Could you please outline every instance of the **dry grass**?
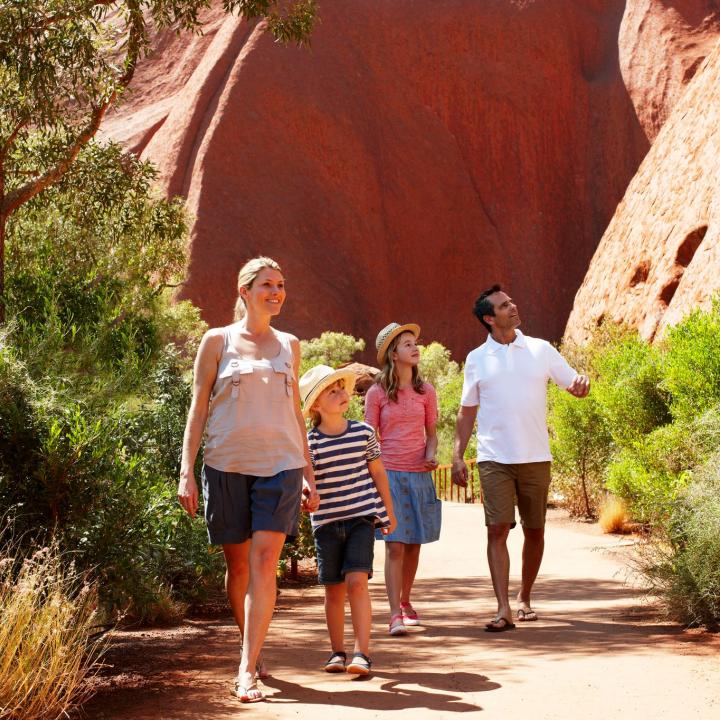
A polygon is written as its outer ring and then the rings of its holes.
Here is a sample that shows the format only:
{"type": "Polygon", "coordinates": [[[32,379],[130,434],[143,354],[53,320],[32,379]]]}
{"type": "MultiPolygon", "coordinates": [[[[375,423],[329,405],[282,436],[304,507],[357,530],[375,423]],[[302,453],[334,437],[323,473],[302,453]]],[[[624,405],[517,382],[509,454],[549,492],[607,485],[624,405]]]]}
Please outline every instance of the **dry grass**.
{"type": "Polygon", "coordinates": [[[68,710],[85,700],[88,693],[88,678],[103,649],[104,641],[98,638],[95,625],[96,603],[94,591],[82,582],[74,571],[65,567],[58,553],[53,548],[45,548],[26,560],[18,571],[16,562],[10,557],[0,555],[0,720],[53,720],[66,717],[68,710]]]}
{"type": "Polygon", "coordinates": [[[619,533],[626,532],[629,516],[627,508],[623,500],[613,495],[607,495],[600,505],[598,522],[604,533],[619,533]]]}

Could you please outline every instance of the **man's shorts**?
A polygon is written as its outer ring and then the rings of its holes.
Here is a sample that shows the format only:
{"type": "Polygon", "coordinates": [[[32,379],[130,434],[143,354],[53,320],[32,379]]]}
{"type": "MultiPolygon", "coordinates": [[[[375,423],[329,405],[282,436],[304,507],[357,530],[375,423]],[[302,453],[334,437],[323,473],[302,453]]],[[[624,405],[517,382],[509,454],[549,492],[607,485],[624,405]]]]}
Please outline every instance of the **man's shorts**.
{"type": "Polygon", "coordinates": [[[320,584],[328,585],[343,583],[347,574],[353,572],[363,572],[372,577],[375,538],[374,534],[375,516],[362,516],[323,524],[313,532],[316,546],[319,580],[320,584]]]}
{"type": "Polygon", "coordinates": [[[257,531],[276,531],[292,537],[297,536],[302,489],[303,468],[284,470],[271,477],[252,476],[238,473],[220,471],[204,464],[202,475],[202,484],[209,543],[216,545],[243,543],[257,531]]]}
{"type": "Polygon", "coordinates": [[[514,502],[517,498],[517,506],[523,527],[531,529],[543,528],[545,524],[548,492],[551,478],[550,462],[542,462],[506,464],[489,461],[480,461],[478,465],[482,488],[486,525],[509,524],[514,527],[516,523],[515,518],[514,502]]]}

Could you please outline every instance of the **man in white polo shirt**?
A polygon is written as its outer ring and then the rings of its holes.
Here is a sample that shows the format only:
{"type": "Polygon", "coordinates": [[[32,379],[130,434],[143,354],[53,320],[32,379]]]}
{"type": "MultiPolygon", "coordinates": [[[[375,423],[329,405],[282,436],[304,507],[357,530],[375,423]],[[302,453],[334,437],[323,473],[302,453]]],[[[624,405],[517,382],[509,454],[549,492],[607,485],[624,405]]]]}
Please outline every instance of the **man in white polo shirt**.
{"type": "Polygon", "coordinates": [[[477,419],[477,458],[482,487],[488,539],[488,560],[498,608],[495,618],[485,626],[487,632],[501,632],[515,628],[508,593],[510,565],[507,540],[510,529],[515,526],[515,497],[523,528],[522,583],[517,597],[519,621],[537,620],[537,616],[530,603],[530,594],[541,564],[544,547],[544,531],[551,458],[546,420],[547,408],[547,385],[550,380],[580,399],[589,392],[589,379],[573,370],[555,348],[547,341],[525,336],[517,329],[520,323],[517,307],[498,284],[480,294],[474,306],[474,314],[489,332],[486,342],[468,354],[466,361],[461,406],[457,416],[452,472],[453,482],[461,486],[467,486],[467,467],[463,458],[474,424],[477,419]]]}

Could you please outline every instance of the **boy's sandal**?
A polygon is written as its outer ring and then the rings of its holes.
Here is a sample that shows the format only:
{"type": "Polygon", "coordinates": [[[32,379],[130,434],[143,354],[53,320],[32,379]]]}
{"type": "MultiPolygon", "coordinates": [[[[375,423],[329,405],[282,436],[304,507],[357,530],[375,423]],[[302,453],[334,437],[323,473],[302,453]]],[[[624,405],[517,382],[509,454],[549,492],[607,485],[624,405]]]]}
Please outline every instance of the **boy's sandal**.
{"type": "Polygon", "coordinates": [[[418,613],[415,611],[410,603],[401,603],[401,611],[405,625],[412,626],[417,626],[421,624],[418,613]]]}
{"type": "Polygon", "coordinates": [[[324,668],[325,672],[332,673],[341,673],[346,671],[346,665],[347,657],[346,653],[342,651],[333,652],[327,662],[325,663],[324,668]]]}
{"type": "Polygon", "coordinates": [[[370,658],[362,653],[354,653],[353,658],[349,665],[347,667],[347,672],[350,673],[360,675],[369,675],[372,666],[372,662],[370,658]]]}
{"type": "Polygon", "coordinates": [[[396,614],[391,617],[388,631],[391,636],[399,636],[407,634],[407,629],[405,626],[402,614],[396,614]]]}
{"type": "Polygon", "coordinates": [[[257,686],[256,682],[254,681],[247,687],[241,686],[239,678],[235,678],[234,687],[232,694],[236,697],[243,703],[252,703],[265,700],[265,696],[261,690],[257,686]]]}

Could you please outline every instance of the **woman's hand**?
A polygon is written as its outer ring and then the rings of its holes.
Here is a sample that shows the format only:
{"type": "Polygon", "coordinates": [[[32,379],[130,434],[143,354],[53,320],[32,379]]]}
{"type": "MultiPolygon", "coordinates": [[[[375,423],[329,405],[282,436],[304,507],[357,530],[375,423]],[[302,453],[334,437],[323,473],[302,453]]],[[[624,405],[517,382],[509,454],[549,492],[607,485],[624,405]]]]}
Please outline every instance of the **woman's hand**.
{"type": "Polygon", "coordinates": [[[190,517],[194,518],[198,508],[198,490],[196,481],[193,472],[191,471],[181,475],[178,487],[178,500],[190,517]]]}
{"type": "Polygon", "coordinates": [[[320,498],[318,493],[314,484],[308,483],[307,479],[303,478],[303,482],[301,507],[304,511],[311,512],[315,512],[318,508],[320,504],[320,498]]]}

